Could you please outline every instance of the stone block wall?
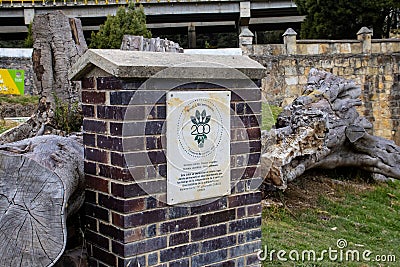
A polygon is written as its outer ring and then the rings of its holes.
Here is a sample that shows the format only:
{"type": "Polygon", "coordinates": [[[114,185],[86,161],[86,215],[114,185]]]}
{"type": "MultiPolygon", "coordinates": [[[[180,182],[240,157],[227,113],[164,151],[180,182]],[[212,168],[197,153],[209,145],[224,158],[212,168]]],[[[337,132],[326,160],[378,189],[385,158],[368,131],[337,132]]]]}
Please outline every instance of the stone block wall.
{"type": "MultiPolygon", "coordinates": [[[[203,266],[260,266],[255,251],[261,248],[261,193],[256,190],[261,181],[259,162],[261,146],[260,140],[261,94],[259,89],[238,88],[232,91],[231,104],[231,170],[232,190],[231,195],[219,198],[208,204],[197,206],[170,206],[166,204],[166,162],[164,142],[165,134],[164,125],[166,118],[166,89],[148,90],[137,90],[143,81],[137,80],[123,80],[112,77],[84,78],[82,82],[82,106],[85,118],[83,123],[85,150],[86,196],[86,238],[91,266],[203,266]],[[124,120],[124,115],[132,96],[139,101],[132,101],[130,108],[135,111],[124,120]],[[135,166],[128,167],[124,157],[134,157],[135,166]],[[130,127],[129,136],[123,135],[122,127],[130,127]],[[129,146],[122,147],[125,141],[129,146]]],[[[222,90],[214,85],[189,83],[175,90],[222,90]]]]}
{"type": "Polygon", "coordinates": [[[288,56],[284,55],[278,56],[250,56],[255,60],[261,63],[267,68],[262,87],[265,98],[270,104],[280,106],[285,106],[294,100],[297,96],[301,95],[307,82],[307,77],[311,68],[316,68],[328,71],[345,78],[353,80],[362,87],[362,93],[361,98],[364,104],[359,109],[360,113],[373,123],[373,134],[389,139],[393,140],[400,146],[400,130],[399,126],[400,118],[400,53],[384,55],[380,54],[362,55],[364,54],[352,55],[354,54],[346,55],[339,54],[333,55],[298,55],[288,56]]]}
{"type": "Polygon", "coordinates": [[[297,33],[289,28],[284,35],[284,44],[250,45],[243,47],[243,52],[266,67],[265,76],[262,87],[265,100],[273,105],[284,106],[290,103],[302,93],[307,82],[307,77],[311,68],[317,68],[354,81],[361,86],[363,106],[359,107],[359,112],[373,124],[373,134],[393,140],[400,146],[400,88],[399,84],[400,76],[400,39],[371,39],[373,32],[364,27],[357,34],[357,40],[296,40],[297,33]]]}
{"type": "Polygon", "coordinates": [[[36,95],[37,91],[34,82],[34,77],[33,66],[31,58],[21,57],[0,57],[0,68],[3,69],[21,69],[25,71],[24,73],[25,77],[25,94],[36,95]]]}

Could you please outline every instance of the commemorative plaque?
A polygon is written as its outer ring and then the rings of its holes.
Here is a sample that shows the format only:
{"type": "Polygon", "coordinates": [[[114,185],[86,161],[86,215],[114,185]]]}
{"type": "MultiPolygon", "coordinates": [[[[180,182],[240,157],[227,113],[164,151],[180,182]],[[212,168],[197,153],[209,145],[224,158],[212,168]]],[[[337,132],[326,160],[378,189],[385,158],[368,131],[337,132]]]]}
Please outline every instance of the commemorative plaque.
{"type": "Polygon", "coordinates": [[[172,91],[167,94],[167,131],[166,135],[167,141],[167,203],[172,205],[211,198],[230,194],[230,91],[172,91]]]}

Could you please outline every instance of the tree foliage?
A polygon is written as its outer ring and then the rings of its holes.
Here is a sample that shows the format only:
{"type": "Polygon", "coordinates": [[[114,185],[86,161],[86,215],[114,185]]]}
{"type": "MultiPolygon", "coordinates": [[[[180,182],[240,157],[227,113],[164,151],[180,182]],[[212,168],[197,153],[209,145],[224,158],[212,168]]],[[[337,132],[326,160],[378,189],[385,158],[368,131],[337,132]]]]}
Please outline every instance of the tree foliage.
{"type": "Polygon", "coordinates": [[[30,23],[28,27],[28,31],[27,36],[24,41],[24,47],[27,48],[32,48],[33,46],[33,42],[34,44],[33,40],[32,29],[32,23],[30,23]]]}
{"type": "Polygon", "coordinates": [[[390,30],[397,27],[399,22],[398,19],[400,12],[400,0],[308,0],[294,0],[301,15],[306,15],[306,18],[302,24],[300,38],[309,38],[314,39],[318,38],[339,39],[354,39],[358,30],[364,26],[373,28],[374,37],[378,38],[385,37],[389,37],[390,30]]]}
{"type": "Polygon", "coordinates": [[[151,32],[147,29],[146,24],[146,17],[144,11],[143,6],[136,7],[134,3],[130,3],[127,9],[124,7],[119,7],[115,16],[108,16],[104,24],[100,25],[100,30],[96,33],[92,31],[91,38],[90,48],[120,48],[123,36],[124,35],[141,35],[147,38],[151,38],[151,32]]]}

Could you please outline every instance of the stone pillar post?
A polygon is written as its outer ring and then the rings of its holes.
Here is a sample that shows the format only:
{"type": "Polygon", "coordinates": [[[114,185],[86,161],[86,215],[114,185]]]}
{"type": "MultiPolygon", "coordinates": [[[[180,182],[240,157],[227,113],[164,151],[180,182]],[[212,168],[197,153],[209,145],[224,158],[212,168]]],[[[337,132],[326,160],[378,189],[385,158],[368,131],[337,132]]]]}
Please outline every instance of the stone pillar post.
{"type": "Polygon", "coordinates": [[[242,27],[242,30],[239,36],[239,46],[242,48],[244,46],[252,45],[253,41],[254,34],[247,28],[249,27],[242,27]]]}
{"type": "Polygon", "coordinates": [[[196,33],[195,26],[192,22],[188,27],[188,48],[189,48],[193,49],[196,48],[196,33]]]}
{"type": "Polygon", "coordinates": [[[69,77],[82,81],[83,123],[85,154],[86,196],[86,226],[85,235],[91,266],[110,266],[114,267],[143,266],[260,266],[256,251],[261,248],[261,192],[257,189],[262,182],[259,159],[261,151],[260,131],[261,115],[261,92],[259,88],[265,69],[258,63],[244,56],[193,55],[172,53],[161,53],[114,50],[88,50],[73,67],[69,77]]]}
{"type": "Polygon", "coordinates": [[[373,35],[373,31],[370,29],[366,27],[362,27],[357,33],[357,40],[361,41],[362,45],[362,52],[365,54],[371,54],[372,50],[372,44],[371,40],[373,35]]]}
{"type": "Polygon", "coordinates": [[[35,10],[32,8],[27,8],[23,10],[24,14],[24,21],[25,25],[29,25],[33,20],[35,15],[35,10]]]}
{"type": "Polygon", "coordinates": [[[296,38],[297,34],[292,28],[288,28],[282,36],[284,37],[284,43],[287,55],[296,55],[297,53],[297,45],[296,38]]]}

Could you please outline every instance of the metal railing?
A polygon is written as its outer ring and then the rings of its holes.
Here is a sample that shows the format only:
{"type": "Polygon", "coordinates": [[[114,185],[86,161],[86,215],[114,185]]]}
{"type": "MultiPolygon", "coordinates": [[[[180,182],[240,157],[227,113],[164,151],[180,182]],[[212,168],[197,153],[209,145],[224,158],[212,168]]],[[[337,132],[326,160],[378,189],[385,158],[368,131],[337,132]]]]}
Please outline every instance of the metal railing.
{"type": "MultiPolygon", "coordinates": [[[[132,0],[0,0],[0,6],[23,6],[25,5],[34,6],[38,4],[43,6],[50,5],[58,6],[63,5],[97,5],[120,4],[127,4],[132,1],[132,0]]],[[[241,1],[239,0],[133,0],[136,3],[154,3],[187,2],[204,2],[221,1],[225,2],[236,1],[241,1]]]]}

